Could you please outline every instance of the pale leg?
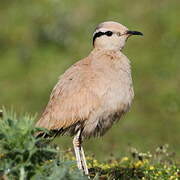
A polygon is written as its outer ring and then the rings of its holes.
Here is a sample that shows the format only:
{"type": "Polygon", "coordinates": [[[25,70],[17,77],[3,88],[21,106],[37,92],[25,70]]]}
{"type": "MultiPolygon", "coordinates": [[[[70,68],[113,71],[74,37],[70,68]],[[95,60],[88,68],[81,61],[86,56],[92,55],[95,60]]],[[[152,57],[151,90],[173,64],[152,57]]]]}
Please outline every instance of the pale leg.
{"type": "Polygon", "coordinates": [[[81,161],[80,146],[80,138],[79,140],[80,136],[80,131],[78,131],[77,135],[74,137],[73,142],[74,149],[77,162],[77,164],[78,168],[83,170],[82,162],[81,161]]]}
{"type": "Polygon", "coordinates": [[[83,170],[86,175],[88,175],[89,174],[86,161],[83,148],[82,149],[81,142],[81,132],[80,129],[75,137],[74,136],[73,142],[75,154],[77,162],[77,164],[78,168],[83,170]]]}
{"type": "Polygon", "coordinates": [[[85,156],[84,151],[82,146],[81,145],[80,149],[82,162],[84,171],[87,176],[89,174],[87,165],[85,156]]]}

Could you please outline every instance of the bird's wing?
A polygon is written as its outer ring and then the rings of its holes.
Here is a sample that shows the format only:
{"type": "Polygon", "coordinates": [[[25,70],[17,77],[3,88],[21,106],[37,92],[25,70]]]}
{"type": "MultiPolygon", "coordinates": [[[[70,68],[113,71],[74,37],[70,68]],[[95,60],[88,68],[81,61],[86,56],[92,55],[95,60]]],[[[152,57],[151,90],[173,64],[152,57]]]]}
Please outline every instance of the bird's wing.
{"type": "Polygon", "coordinates": [[[59,81],[54,88],[51,94],[49,102],[45,110],[40,119],[35,126],[46,128],[50,130],[57,130],[62,128],[65,129],[78,122],[81,122],[87,119],[92,111],[100,106],[99,96],[100,95],[96,94],[97,90],[97,81],[95,84],[94,82],[96,79],[90,69],[90,66],[88,60],[82,60],[72,66],[60,77],[59,81]]]}

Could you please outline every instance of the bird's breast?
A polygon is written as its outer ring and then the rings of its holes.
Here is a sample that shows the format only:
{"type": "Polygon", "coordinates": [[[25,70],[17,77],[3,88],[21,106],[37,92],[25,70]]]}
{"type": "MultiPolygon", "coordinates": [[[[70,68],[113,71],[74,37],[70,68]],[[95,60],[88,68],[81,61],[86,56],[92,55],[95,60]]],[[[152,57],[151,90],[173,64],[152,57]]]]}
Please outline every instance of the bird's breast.
{"type": "Polygon", "coordinates": [[[121,111],[126,112],[129,108],[131,104],[132,100],[134,96],[133,86],[131,74],[131,68],[129,62],[129,61],[124,55],[123,59],[111,61],[110,59],[107,63],[107,61],[104,62],[104,66],[100,66],[103,68],[101,69],[100,67],[99,75],[100,81],[98,83],[102,85],[98,87],[103,89],[105,89],[101,91],[104,92],[103,97],[103,104],[107,110],[108,111],[114,112],[121,111]]]}
{"type": "Polygon", "coordinates": [[[129,108],[132,102],[134,95],[133,89],[132,82],[130,74],[129,73],[126,77],[124,74],[125,73],[121,73],[120,77],[117,73],[117,75],[114,79],[114,80],[109,81],[109,85],[107,89],[107,91],[104,95],[104,105],[106,106],[107,110],[114,112],[124,112],[128,111],[129,108]]]}
{"type": "Polygon", "coordinates": [[[88,70],[88,76],[86,76],[86,84],[88,88],[91,93],[95,94],[98,99],[99,103],[98,107],[93,110],[90,114],[88,119],[85,121],[83,131],[83,136],[87,137],[103,135],[116,121],[120,119],[121,115],[126,112],[129,108],[131,104],[134,95],[132,83],[131,72],[129,61],[126,57],[112,58],[112,55],[107,56],[101,55],[103,56],[96,56],[96,58],[92,59],[91,63],[88,70]]]}
{"type": "Polygon", "coordinates": [[[133,90],[131,76],[124,78],[123,79],[121,75],[125,73],[120,74],[116,74],[116,76],[106,76],[106,79],[105,79],[100,82],[98,86],[99,92],[104,92],[102,93],[104,94],[101,93],[101,106],[92,113],[90,117],[86,122],[84,127],[83,134],[85,137],[96,136],[102,136],[115,122],[119,120],[122,115],[123,114],[127,111],[129,110],[134,94],[133,95],[133,90]]]}

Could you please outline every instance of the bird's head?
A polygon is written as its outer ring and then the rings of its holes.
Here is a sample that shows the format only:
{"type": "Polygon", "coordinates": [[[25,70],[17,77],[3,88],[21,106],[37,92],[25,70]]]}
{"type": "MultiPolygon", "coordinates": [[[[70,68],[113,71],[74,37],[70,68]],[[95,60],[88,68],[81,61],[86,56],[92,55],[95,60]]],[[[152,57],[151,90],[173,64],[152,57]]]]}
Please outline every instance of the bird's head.
{"type": "Polygon", "coordinates": [[[108,22],[104,22],[98,25],[93,35],[93,45],[95,48],[111,50],[121,50],[124,46],[127,39],[132,35],[144,35],[140,32],[136,31],[132,31],[128,30],[128,28],[119,23],[111,21],[106,21],[108,22]]]}

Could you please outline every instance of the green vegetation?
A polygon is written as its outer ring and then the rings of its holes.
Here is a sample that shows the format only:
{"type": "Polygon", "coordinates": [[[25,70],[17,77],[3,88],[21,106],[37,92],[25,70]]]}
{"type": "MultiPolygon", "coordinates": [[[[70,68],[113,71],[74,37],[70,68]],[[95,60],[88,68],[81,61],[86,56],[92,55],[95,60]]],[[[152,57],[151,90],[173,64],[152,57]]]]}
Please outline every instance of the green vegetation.
{"type": "Polygon", "coordinates": [[[68,179],[78,180],[85,179],[80,171],[76,169],[72,169],[72,165],[76,163],[70,161],[64,161],[61,156],[58,147],[48,145],[48,142],[40,138],[35,139],[34,134],[38,131],[34,127],[34,122],[35,118],[30,117],[26,115],[26,116],[19,118],[16,117],[13,113],[9,114],[4,111],[3,117],[0,121],[0,174],[2,179],[14,179],[20,180],[31,179],[35,180],[42,179],[53,180],[57,179],[61,180],[68,179]]]}
{"type": "MultiPolygon", "coordinates": [[[[16,117],[16,114],[4,112],[3,118],[0,121],[0,179],[8,180],[13,179],[23,180],[28,179],[37,180],[41,179],[48,180],[53,180],[57,179],[61,180],[84,180],[89,179],[77,169],[74,155],[72,151],[60,152],[59,147],[55,145],[49,145],[48,141],[41,138],[35,138],[34,136],[39,130],[48,132],[44,129],[40,129],[34,128],[34,124],[35,118],[28,116],[16,117]]],[[[174,154],[168,152],[168,146],[166,145],[156,149],[154,153],[140,153],[135,149],[131,147],[131,156],[120,158],[110,157],[108,161],[100,162],[91,156],[87,156],[87,160],[91,178],[95,180],[100,179],[107,179],[111,180],[115,179],[126,180],[136,180],[140,179],[145,180],[178,180],[180,177],[180,170],[179,166],[175,160],[174,154]]]]}
{"type": "MultiPolygon", "coordinates": [[[[85,150],[96,154],[97,159],[102,160],[106,160],[107,155],[112,153],[116,156],[127,156],[127,147],[132,146],[144,152],[149,151],[153,151],[157,146],[168,143],[179,158],[180,152],[180,125],[179,121],[180,117],[180,78],[179,74],[180,64],[180,55],[179,51],[180,47],[180,23],[179,19],[180,13],[179,9],[180,5],[180,0],[155,0],[147,1],[143,0],[135,1],[129,0],[123,1],[117,0],[109,1],[97,0],[76,1],[68,0],[63,1],[59,0],[33,0],[29,1],[25,0],[7,0],[5,1],[0,1],[0,19],[1,23],[0,28],[0,106],[3,105],[9,109],[12,105],[18,113],[23,112],[36,113],[40,114],[43,110],[48,101],[50,93],[58,78],[71,64],[84,57],[89,53],[92,48],[92,34],[94,29],[97,24],[103,21],[110,20],[118,21],[133,30],[138,30],[144,32],[144,38],[134,37],[129,39],[123,52],[131,59],[135,93],[135,97],[133,105],[130,112],[101,139],[91,140],[84,142],[85,150]]],[[[64,137],[60,137],[56,141],[64,150],[71,146],[72,138],[64,137]]]]}

